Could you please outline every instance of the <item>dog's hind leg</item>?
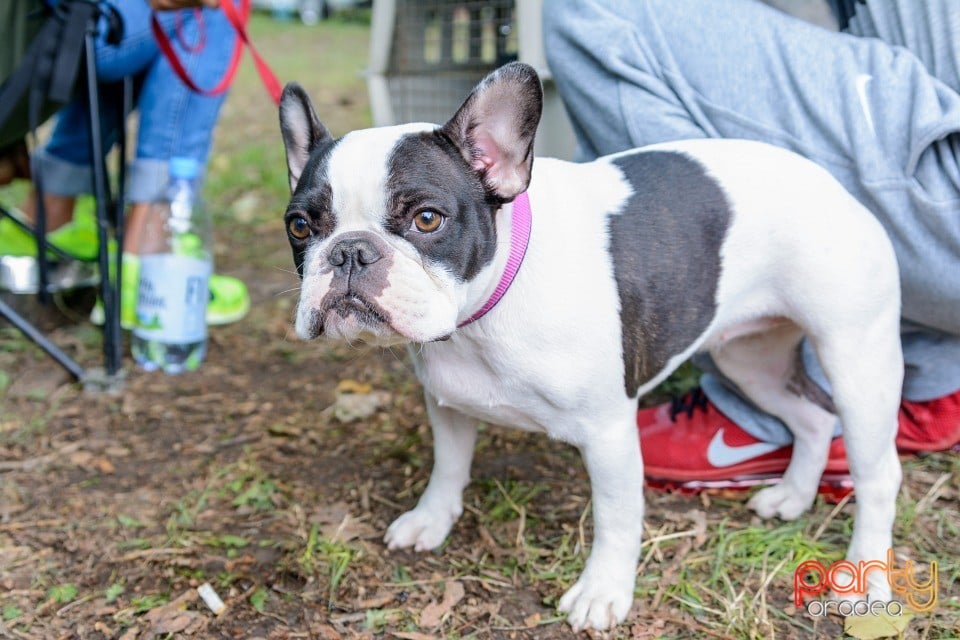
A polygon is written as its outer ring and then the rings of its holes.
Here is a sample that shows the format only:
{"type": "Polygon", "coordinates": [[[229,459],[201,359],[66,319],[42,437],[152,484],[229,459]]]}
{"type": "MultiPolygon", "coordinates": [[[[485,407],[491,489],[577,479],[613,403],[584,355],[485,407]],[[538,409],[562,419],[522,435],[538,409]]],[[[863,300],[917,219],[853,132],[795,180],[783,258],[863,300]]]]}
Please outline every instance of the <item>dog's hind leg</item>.
{"type": "MultiPolygon", "coordinates": [[[[899,320],[894,309],[870,317],[870,321],[845,333],[833,332],[822,340],[811,340],[832,387],[833,399],[841,419],[848,460],[856,494],[854,527],[847,558],[853,562],[886,559],[886,551],[892,547],[892,529],[895,517],[896,501],[902,473],[895,445],[903,370],[903,362],[898,330],[899,320]]],[[[869,599],[889,599],[891,590],[884,571],[868,572],[869,599]]]]}
{"type": "Polygon", "coordinates": [[[771,322],[772,328],[716,344],[709,349],[716,365],[759,408],[783,421],[795,437],[791,459],[780,483],[762,490],[751,499],[749,506],[763,517],[777,516],[789,520],[797,518],[811,506],[816,496],[821,476],[826,466],[832,434],[837,420],[829,397],[805,376],[800,359],[799,346],[804,333],[799,326],[786,319],[771,322]]]}

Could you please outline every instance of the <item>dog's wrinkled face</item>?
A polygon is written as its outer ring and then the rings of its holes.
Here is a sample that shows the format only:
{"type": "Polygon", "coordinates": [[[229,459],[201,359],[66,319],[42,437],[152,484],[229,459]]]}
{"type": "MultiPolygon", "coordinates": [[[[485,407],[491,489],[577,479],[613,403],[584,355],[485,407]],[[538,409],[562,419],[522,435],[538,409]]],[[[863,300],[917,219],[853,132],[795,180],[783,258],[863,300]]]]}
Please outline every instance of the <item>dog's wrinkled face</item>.
{"type": "Polygon", "coordinates": [[[295,328],[302,338],[324,337],[377,344],[432,340],[452,333],[458,316],[457,283],[470,280],[493,257],[493,208],[484,200],[480,182],[462,160],[457,163],[444,139],[422,127],[357,131],[329,144],[329,149],[302,174],[285,217],[295,260],[303,280],[295,328]]]}
{"type": "Polygon", "coordinates": [[[320,337],[381,345],[431,341],[448,337],[469,310],[471,285],[493,260],[496,246],[495,215],[500,206],[525,190],[531,176],[533,135],[539,118],[541,98],[539,80],[527,67],[509,65],[473,92],[452,120],[442,127],[421,124],[354,131],[335,141],[318,119],[307,96],[297,84],[287,85],[281,102],[280,121],[286,147],[292,197],[284,219],[302,286],[295,324],[296,332],[304,339],[320,337]]]}

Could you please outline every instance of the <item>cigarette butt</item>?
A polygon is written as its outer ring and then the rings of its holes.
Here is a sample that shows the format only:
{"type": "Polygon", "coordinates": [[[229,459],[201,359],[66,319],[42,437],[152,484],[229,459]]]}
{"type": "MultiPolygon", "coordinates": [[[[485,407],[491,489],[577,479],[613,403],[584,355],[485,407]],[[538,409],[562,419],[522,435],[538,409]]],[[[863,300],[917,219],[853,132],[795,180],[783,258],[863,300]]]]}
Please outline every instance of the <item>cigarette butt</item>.
{"type": "Polygon", "coordinates": [[[203,583],[197,590],[202,599],[215,615],[220,615],[226,608],[225,604],[209,583],[203,583]]]}

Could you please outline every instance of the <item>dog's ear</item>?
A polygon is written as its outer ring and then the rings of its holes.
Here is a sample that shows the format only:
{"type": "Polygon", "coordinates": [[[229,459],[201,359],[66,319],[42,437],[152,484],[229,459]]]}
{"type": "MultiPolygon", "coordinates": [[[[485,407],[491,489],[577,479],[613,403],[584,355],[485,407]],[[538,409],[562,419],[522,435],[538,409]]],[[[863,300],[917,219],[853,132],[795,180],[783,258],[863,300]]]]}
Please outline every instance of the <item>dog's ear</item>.
{"type": "Polygon", "coordinates": [[[520,63],[510,63],[489,74],[471,93],[452,119],[443,126],[442,130],[457,146],[467,161],[480,175],[488,192],[503,201],[510,201],[526,189],[530,180],[533,158],[533,141],[542,111],[542,90],[539,78],[531,66],[520,63]]]}
{"type": "Polygon", "coordinates": [[[303,170],[312,152],[319,144],[332,141],[332,136],[318,118],[308,95],[299,84],[292,82],[285,86],[281,98],[279,109],[280,125],[286,151],[291,193],[295,190],[303,170]]]}

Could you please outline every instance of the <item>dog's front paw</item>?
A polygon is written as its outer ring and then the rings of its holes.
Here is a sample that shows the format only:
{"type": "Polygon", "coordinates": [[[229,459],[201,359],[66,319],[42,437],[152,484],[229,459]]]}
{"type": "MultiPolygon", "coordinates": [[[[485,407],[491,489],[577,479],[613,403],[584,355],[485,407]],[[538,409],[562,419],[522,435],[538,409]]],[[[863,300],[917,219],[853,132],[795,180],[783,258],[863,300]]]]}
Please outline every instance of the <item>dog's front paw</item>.
{"type": "Polygon", "coordinates": [[[431,550],[441,546],[459,515],[455,510],[433,509],[422,506],[418,507],[400,516],[389,527],[384,539],[390,549],[399,549],[412,547],[417,551],[431,550]]]}
{"type": "Polygon", "coordinates": [[[598,576],[585,573],[561,598],[558,606],[559,610],[568,614],[567,620],[575,632],[585,629],[605,630],[614,627],[625,619],[633,602],[633,584],[622,585],[610,576],[598,576]]]}
{"type": "Polygon", "coordinates": [[[794,520],[812,506],[816,493],[816,486],[811,496],[808,491],[800,490],[785,482],[761,490],[750,499],[747,506],[753,510],[760,516],[764,518],[771,518],[777,516],[784,520],[794,520]]]}

